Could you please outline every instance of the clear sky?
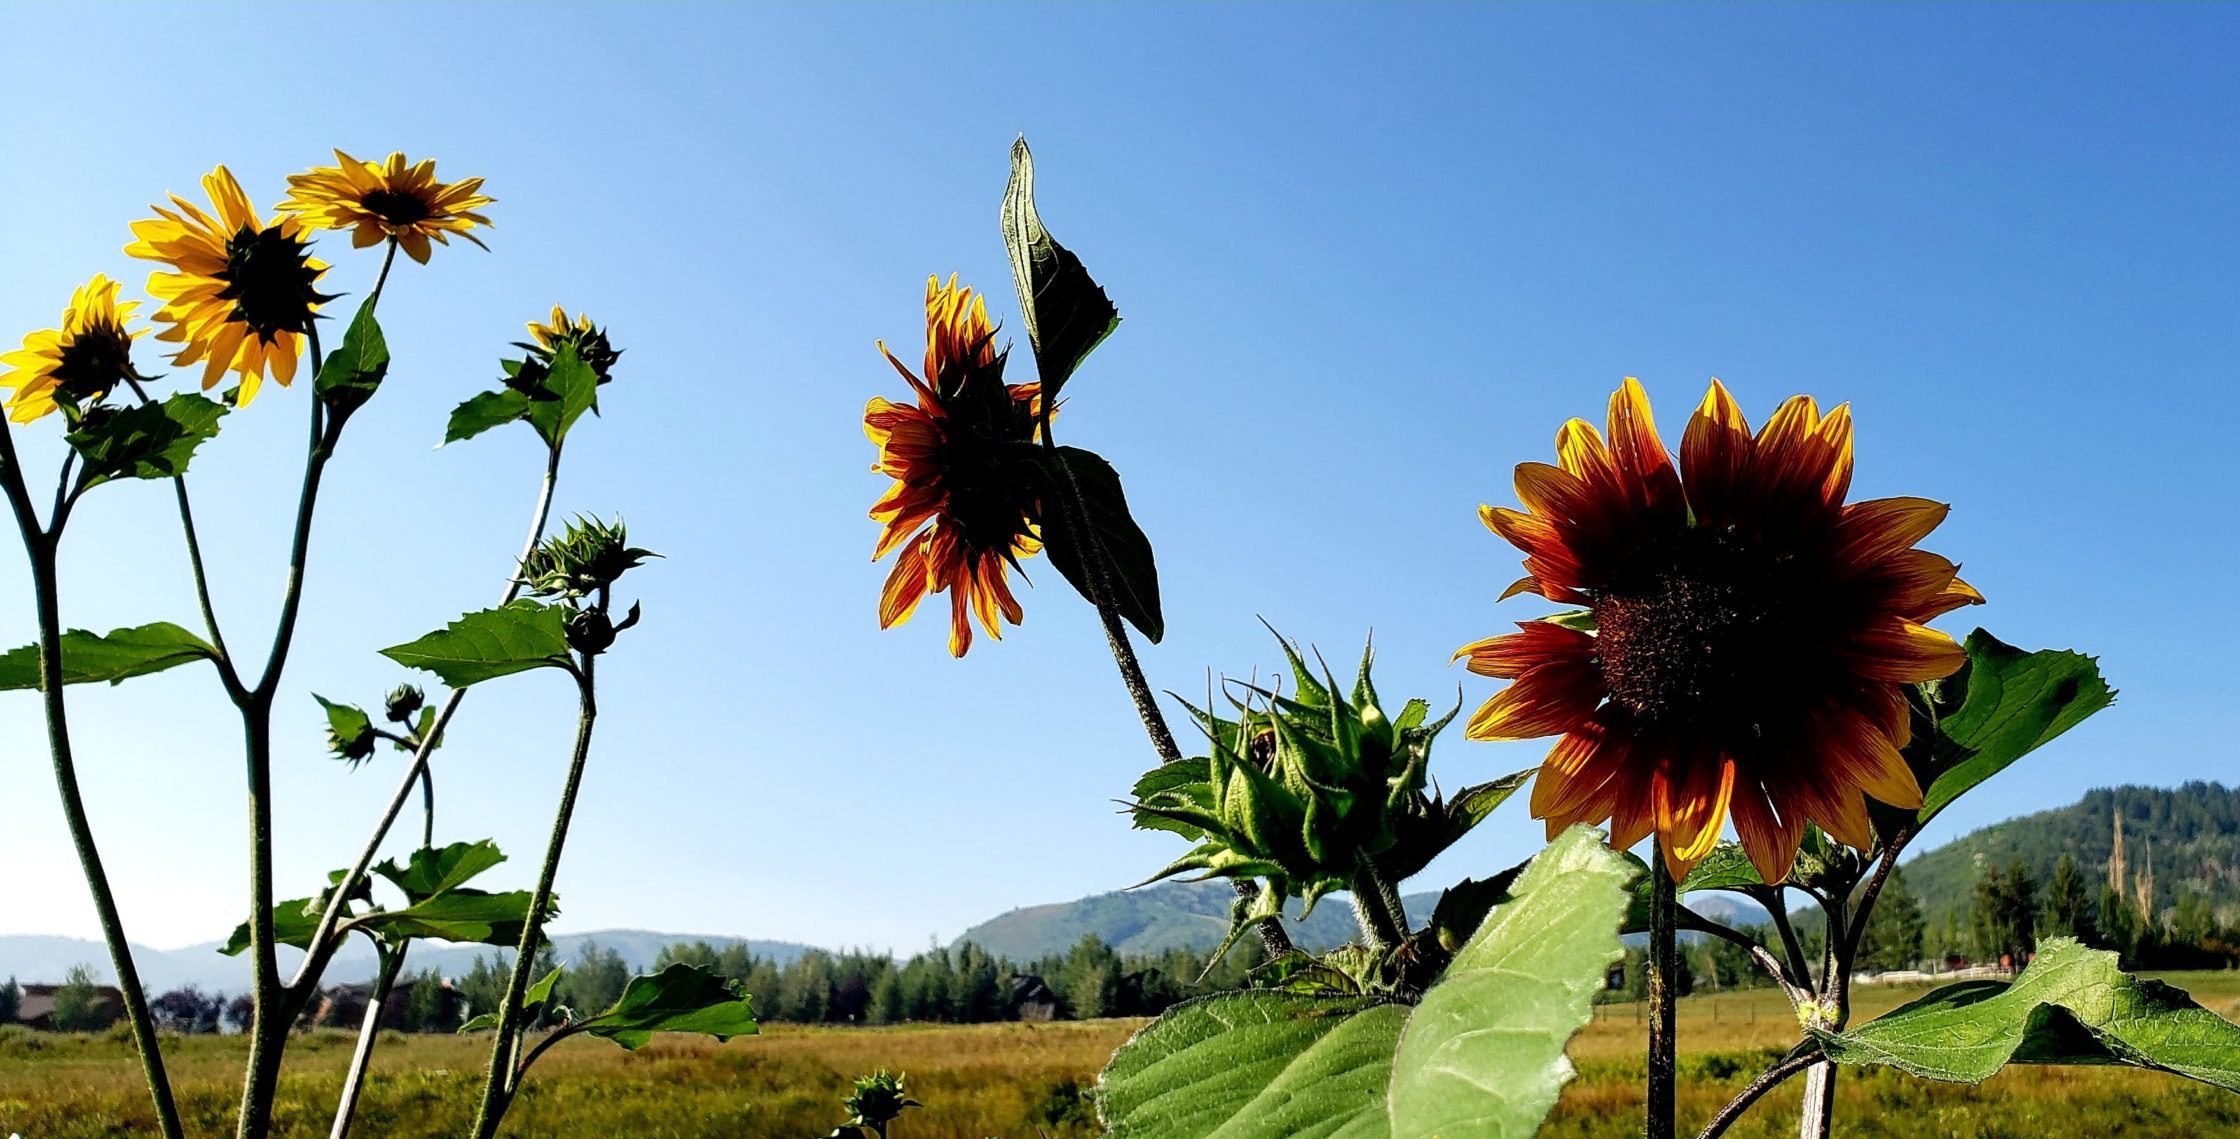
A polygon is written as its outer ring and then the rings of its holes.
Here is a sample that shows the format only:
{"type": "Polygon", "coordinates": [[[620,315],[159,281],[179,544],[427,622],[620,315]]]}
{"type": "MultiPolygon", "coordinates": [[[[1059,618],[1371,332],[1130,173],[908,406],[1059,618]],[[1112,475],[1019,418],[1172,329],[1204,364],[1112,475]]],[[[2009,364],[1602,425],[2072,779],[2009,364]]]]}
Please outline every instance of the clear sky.
{"type": "MultiPolygon", "coordinates": [[[[1597,414],[1622,375],[1645,380],[1670,440],[1714,374],[1760,419],[1792,391],[1855,404],[1861,496],[1916,493],[1956,504],[1929,547],[1960,560],[1993,604],[1967,613],[2014,643],[2098,652],[2121,703],[1944,815],[1930,842],[2112,783],[2234,778],[2234,364],[2240,356],[2240,9],[2225,6],[775,7],[6,8],[0,12],[0,338],[51,325],[74,285],[103,270],[142,296],[147,268],[119,251],[148,204],[228,162],[264,207],[330,148],[436,156],[442,175],[488,178],[491,253],[455,244],[426,268],[402,264],[382,307],[396,366],[330,469],[304,625],[279,715],[281,890],[299,896],[350,856],[400,770],[391,756],[353,774],[323,757],[313,692],[367,702],[405,675],[372,652],[493,601],[529,510],[539,455],[524,429],[434,451],[450,407],[487,384],[522,323],[559,303],[594,314],[627,350],[605,407],[572,441],[561,510],[617,512],[665,559],[631,577],[647,616],[603,667],[605,716],[561,881],[565,931],[619,925],[912,949],[998,911],[1133,883],[1180,851],[1171,835],[1131,832],[1112,802],[1151,759],[1086,606],[1038,560],[1023,627],[952,662],[931,607],[904,630],[878,631],[864,400],[902,392],[872,340],[915,356],[926,274],[960,272],[1018,332],[995,214],[1014,136],[1035,145],[1043,218],[1107,286],[1127,321],[1070,386],[1065,438],[1110,456],[1160,554],[1170,636],[1145,656],[1156,683],[1186,692],[1278,661],[1256,615],[1348,662],[1374,627],[1386,695],[1481,701],[1494,685],[1446,664],[1452,649],[1545,608],[1496,600],[1518,557],[1477,524],[1478,503],[1512,504],[1512,465],[1547,458],[1564,417],[1597,414]]],[[[187,668],[113,689],[73,689],[86,791],[134,939],[168,947],[220,936],[243,916],[246,859],[237,728],[207,669],[187,668]]],[[[563,775],[567,684],[550,673],[495,682],[466,703],[438,767],[442,838],[496,837],[515,859],[492,878],[526,886],[563,775]]],[[[269,388],[196,463],[195,481],[230,637],[261,643],[277,599],[307,391],[269,388]]],[[[195,620],[167,488],[141,483],[93,494],[69,536],[65,619],[81,627],[195,620]]],[[[96,927],[57,810],[32,695],[0,696],[0,932],[92,934],[96,927]]],[[[1541,840],[1520,799],[1417,884],[1512,865],[1541,840]]],[[[1543,746],[1469,744],[1455,730],[1433,756],[1448,788],[1533,765],[1543,746]]],[[[333,287],[362,294],[376,264],[328,237],[333,287]]],[[[0,638],[33,639],[29,601],[0,607],[0,638]]],[[[29,596],[12,539],[0,561],[0,596],[29,596]]],[[[39,464],[55,456],[52,420],[19,433],[39,464]]]]}

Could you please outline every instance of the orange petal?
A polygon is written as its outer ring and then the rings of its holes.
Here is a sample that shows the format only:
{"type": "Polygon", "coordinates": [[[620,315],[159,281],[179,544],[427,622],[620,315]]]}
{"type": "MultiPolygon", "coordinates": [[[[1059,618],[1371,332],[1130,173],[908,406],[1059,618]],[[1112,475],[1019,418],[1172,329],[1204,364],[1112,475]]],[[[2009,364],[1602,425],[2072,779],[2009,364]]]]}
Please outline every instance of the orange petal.
{"type": "Polygon", "coordinates": [[[1583,419],[1572,418],[1559,429],[1556,445],[1561,470],[1590,485],[1613,483],[1617,475],[1610,451],[1595,428],[1583,419]]]}
{"type": "Polygon", "coordinates": [[[925,594],[928,584],[926,550],[930,540],[921,540],[906,547],[889,574],[883,589],[879,613],[880,627],[884,629],[906,622],[925,594]]]}
{"type": "Polygon", "coordinates": [[[1569,732],[1586,722],[1607,692],[1598,669],[1591,661],[1567,660],[1536,666],[1486,702],[1470,720],[1465,735],[1472,740],[1518,740],[1569,732]]]}
{"type": "Polygon", "coordinates": [[[1894,497],[1858,502],[1845,507],[1837,530],[1838,558],[1847,566],[1857,569],[1873,567],[1918,543],[1942,523],[1949,512],[1949,506],[1926,499],[1914,497],[1894,497]]]}
{"type": "Polygon", "coordinates": [[[1593,656],[1596,640],[1589,634],[1543,621],[1519,623],[1520,632],[1489,638],[1458,649],[1454,659],[1468,658],[1468,671],[1489,677],[1515,679],[1534,667],[1560,661],[1585,661],[1593,656]]]}
{"type": "Polygon", "coordinates": [[[1722,757],[1712,764],[1697,760],[1677,786],[1661,772],[1656,776],[1657,825],[1668,870],[1677,881],[1713,849],[1719,838],[1732,796],[1736,775],[1734,761],[1722,757]]]}
{"type": "Polygon", "coordinates": [[[1682,499],[1678,473],[1655,428],[1651,404],[1639,381],[1628,376],[1610,399],[1608,414],[1611,450],[1614,463],[1625,482],[1628,499],[1651,510],[1679,508],[1682,499]]]}
{"type": "Polygon", "coordinates": [[[1862,677],[1890,683],[1916,683],[1948,677],[1966,662],[1966,651],[1948,634],[1908,621],[1889,618],[1854,636],[1844,653],[1862,677]]]}
{"type": "Polygon", "coordinates": [[[1706,396],[1692,418],[1683,437],[1680,464],[1690,504],[1700,520],[1723,521],[1732,515],[1744,476],[1754,463],[1755,444],[1749,425],[1732,395],[1715,379],[1706,396]]]}
{"type": "Polygon", "coordinates": [[[1803,835],[1803,824],[1797,819],[1785,821],[1777,817],[1765,791],[1755,780],[1748,780],[1735,791],[1731,806],[1736,831],[1745,850],[1764,881],[1775,885],[1786,879],[1794,863],[1803,835]]]}

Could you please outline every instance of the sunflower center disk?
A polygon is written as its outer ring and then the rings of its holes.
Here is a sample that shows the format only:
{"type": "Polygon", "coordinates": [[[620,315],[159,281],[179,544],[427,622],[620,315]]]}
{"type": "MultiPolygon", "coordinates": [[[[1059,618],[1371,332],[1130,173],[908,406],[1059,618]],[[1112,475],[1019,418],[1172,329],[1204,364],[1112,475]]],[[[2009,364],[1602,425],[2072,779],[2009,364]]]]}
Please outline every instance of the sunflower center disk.
{"type": "Polygon", "coordinates": [[[110,391],[129,374],[130,341],[119,328],[89,328],[75,336],[62,348],[59,361],[53,372],[57,382],[56,395],[61,402],[75,404],[102,396],[110,391]]]}
{"type": "Polygon", "coordinates": [[[226,267],[215,275],[227,285],[218,295],[234,304],[233,319],[246,325],[267,343],[279,332],[303,333],[309,326],[315,304],[325,299],[313,289],[321,271],[308,265],[308,244],[285,235],[277,225],[258,232],[245,226],[228,241],[226,267]]]}
{"type": "Polygon", "coordinates": [[[408,226],[427,219],[432,213],[426,201],[416,195],[385,189],[366,193],[361,200],[364,208],[373,213],[392,226],[408,226]]]}
{"type": "Polygon", "coordinates": [[[1753,702],[1765,700],[1780,688],[1781,655],[1775,642],[1784,623],[1781,595],[1743,552],[1707,543],[1690,543],[1682,550],[1651,559],[1621,587],[1606,590],[1594,606],[1600,669],[1613,699],[1644,719],[1669,723],[1730,724],[1751,722],[1753,702]]]}

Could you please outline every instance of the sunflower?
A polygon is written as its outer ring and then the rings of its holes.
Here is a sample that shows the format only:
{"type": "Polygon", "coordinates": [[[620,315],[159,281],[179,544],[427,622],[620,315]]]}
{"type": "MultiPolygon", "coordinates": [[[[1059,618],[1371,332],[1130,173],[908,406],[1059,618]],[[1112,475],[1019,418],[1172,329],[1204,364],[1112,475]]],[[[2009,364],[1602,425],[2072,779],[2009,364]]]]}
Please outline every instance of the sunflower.
{"type": "Polygon", "coordinates": [[[1901,808],[1919,807],[1922,793],[1901,752],[1910,732],[1903,685],[1949,676],[1966,660],[1960,645],[1924,623],[1982,596],[1958,578],[1955,563],[1913,547],[1945,518],[1947,506],[1914,497],[1845,502],[1853,466],[1852,420],[1847,405],[1822,416],[1811,398],[1794,396],[1754,436],[1730,394],[1716,381],[1686,430],[1677,471],[1656,432],[1645,392],[1630,378],[1610,401],[1608,442],[1586,421],[1570,420],[1556,437],[1560,465],[1520,464],[1514,483],[1527,511],[1481,507],[1486,525],[1525,553],[1526,575],[1502,596],[1531,592],[1586,612],[1537,622],[1459,650],[1472,672],[1515,681],[1478,710],[1467,729],[1471,739],[1506,740],[1561,735],[1540,770],[1530,806],[1554,834],[1574,822],[1611,822],[1611,846],[1625,850],[1653,832],[1676,879],[1712,849],[1730,812],[1748,855],[1769,883],[1785,878],[1808,823],[1861,850],[1874,843],[1865,797],[1901,808]]]}
{"type": "Polygon", "coordinates": [[[0,373],[0,388],[13,389],[6,405],[10,420],[24,424],[62,407],[73,417],[82,404],[96,400],[135,375],[130,359],[131,342],[145,330],[128,331],[125,326],[139,302],[118,302],[119,284],[98,273],[88,283],[76,289],[58,327],[26,335],[22,349],[0,355],[0,363],[10,370],[0,373]]]}
{"type": "Polygon", "coordinates": [[[482,242],[468,231],[475,226],[489,227],[489,219],[474,211],[495,201],[479,192],[484,181],[477,176],[448,184],[437,180],[432,158],[408,165],[402,152],[392,153],[383,163],[365,162],[337,149],[335,166],[319,167],[289,177],[290,195],[279,208],[299,213],[307,224],[318,229],[353,230],[352,246],[362,248],[393,239],[417,262],[425,264],[430,256],[430,239],[447,244],[451,234],[482,246],[482,242]]]}
{"type": "Polygon", "coordinates": [[[923,380],[879,344],[881,351],[917,394],[915,407],[873,397],[865,408],[865,432],[880,453],[873,469],[897,480],[869,512],[883,527],[872,558],[902,549],[883,589],[879,614],[882,629],[905,622],[927,592],[949,592],[951,605],[950,653],[960,658],[971,647],[973,616],[991,637],[1001,639],[997,614],[1016,626],[1023,614],[1007,583],[1007,568],[1039,550],[1040,486],[1031,457],[1021,454],[1038,439],[1039,384],[1005,385],[1002,376],[1006,353],[998,352],[982,299],[952,279],[946,287],[930,276],[927,288],[927,342],[923,380]]]}
{"type": "Polygon", "coordinates": [[[333,298],[314,289],[327,265],[309,256],[305,222],[292,214],[278,214],[270,227],[264,225],[231,172],[222,165],[201,180],[215,214],[173,195],[174,210],[154,205],[157,218],[131,223],[137,240],[124,249],[128,255],[169,264],[175,271],[151,273],[148,291],[165,302],[155,316],[170,326],[155,338],[183,345],[172,359],[177,366],[204,362],[202,387],[213,388],[228,368],[240,374],[239,404],[248,405],[267,372],[284,386],[292,382],[304,337],[319,305],[333,298]]]}
{"type": "Polygon", "coordinates": [[[577,358],[591,368],[599,384],[606,384],[612,379],[611,370],[622,352],[613,347],[606,331],[594,324],[587,315],[579,313],[571,322],[562,306],[555,304],[547,323],[528,322],[526,326],[532,338],[532,342],[516,342],[515,346],[526,350],[535,369],[524,369],[522,375],[540,377],[563,346],[571,346],[576,350],[577,358]]]}

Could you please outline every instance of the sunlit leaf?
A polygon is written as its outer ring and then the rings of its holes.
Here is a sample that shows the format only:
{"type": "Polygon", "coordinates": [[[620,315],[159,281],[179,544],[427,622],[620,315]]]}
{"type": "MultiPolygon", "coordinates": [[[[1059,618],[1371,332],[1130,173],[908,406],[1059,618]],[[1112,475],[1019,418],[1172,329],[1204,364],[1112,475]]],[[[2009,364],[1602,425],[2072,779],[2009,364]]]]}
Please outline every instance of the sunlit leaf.
{"type": "Polygon", "coordinates": [[[577,1029],[612,1040],[632,1051],[648,1042],[654,1032],[679,1032],[709,1035],[721,1040],[757,1032],[749,995],[734,981],[711,970],[683,963],[672,964],[657,974],[634,976],[612,1008],[577,1023],[577,1029]]]}
{"type": "MultiPolygon", "coordinates": [[[[129,678],[159,672],[197,660],[216,658],[215,650],[201,638],[174,623],[158,622],[142,626],[116,629],[103,636],[84,630],[68,630],[61,635],[62,678],[65,684],[105,681],[114,684],[129,678]]],[[[0,690],[38,690],[40,683],[38,647],[23,646],[0,654],[0,690]]]]}
{"type": "Polygon", "coordinates": [[[1120,323],[1117,309],[1074,254],[1055,241],[1043,227],[1035,207],[1033,158],[1023,137],[1012,144],[1010,177],[1003,199],[1001,225],[1024,320],[1035,356],[1044,400],[1054,400],[1080,363],[1120,323]]]}
{"type": "Polygon", "coordinates": [[[1354,997],[1330,997],[1258,990],[1214,995],[1177,1005],[1121,1047],[1101,1076],[1096,1102],[1111,1139],[1288,1139],[1297,1135],[1376,1139],[1388,1134],[1383,1099],[1407,1006],[1354,997]]]}
{"type": "Polygon", "coordinates": [[[1564,1051],[1572,1035],[1592,1018],[1592,997],[1602,989],[1608,967],[1623,956],[1617,930],[1626,910],[1631,869],[1587,826],[1573,826],[1542,851],[1515,882],[1512,900],[1494,909],[1408,1019],[1394,1060],[1389,1103],[1393,1139],[1470,1135],[1498,1139],[1526,1139],[1538,1130],[1574,1070],[1564,1051]]]}
{"type": "Polygon", "coordinates": [[[338,417],[346,417],[372,397],[385,377],[390,363],[390,355],[382,332],[373,315],[373,299],[369,298],[358,310],[347,329],[340,345],[327,354],[316,377],[315,392],[338,417]]]}
{"type": "Polygon", "coordinates": [[[483,681],[540,667],[566,667],[570,662],[565,609],[523,599],[495,609],[472,612],[413,642],[381,650],[383,655],[404,666],[434,672],[451,688],[464,688],[483,681]]]}
{"type": "Polygon", "coordinates": [[[219,433],[219,421],[229,410],[225,405],[196,394],[178,393],[161,402],[106,408],[90,414],[65,438],[81,458],[80,484],[87,488],[117,478],[170,478],[184,473],[199,446],[219,433]]]}
{"type": "Polygon", "coordinates": [[[1826,1053],[1841,1064],[1890,1066],[1929,1079],[1975,1084],[2009,1064],[2123,1064],[2168,1072],[2240,1092],[2240,1028],[2198,1005],[2182,988],[2120,972],[2116,953],[2090,949],[2071,939],[2049,939],[2013,984],[1982,980],[1943,988],[1865,1024],[1841,1033],[1812,1031],[1826,1053]]]}
{"type": "Polygon", "coordinates": [[[1967,640],[1968,663],[1962,673],[1931,687],[1932,698],[1916,708],[1914,740],[1906,752],[1924,789],[1924,803],[1916,819],[1925,824],[1954,799],[2113,702],[2115,694],[2100,674],[2095,659],[2075,652],[2055,650],[2024,652],[1978,628],[1967,640]],[[1954,701],[1955,689],[1965,696],[1954,701]]]}
{"type": "Polygon", "coordinates": [[[478,393],[456,407],[449,418],[444,439],[445,444],[466,440],[497,427],[520,420],[527,414],[530,401],[524,393],[508,388],[478,393]]]}

